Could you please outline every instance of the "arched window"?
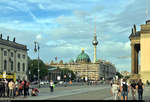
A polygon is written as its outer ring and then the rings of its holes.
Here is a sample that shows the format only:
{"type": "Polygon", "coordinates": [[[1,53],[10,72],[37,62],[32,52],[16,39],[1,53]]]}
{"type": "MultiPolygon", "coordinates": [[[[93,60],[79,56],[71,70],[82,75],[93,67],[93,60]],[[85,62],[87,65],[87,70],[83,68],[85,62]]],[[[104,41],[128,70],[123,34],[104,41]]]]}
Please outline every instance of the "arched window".
{"type": "Polygon", "coordinates": [[[20,71],[20,63],[18,61],[18,71],[20,71]]]}
{"type": "Polygon", "coordinates": [[[13,61],[11,61],[11,71],[13,71],[13,61]]]}
{"type": "Polygon", "coordinates": [[[8,61],[4,60],[4,69],[6,72],[7,68],[7,62],[8,61]]]}
{"type": "Polygon", "coordinates": [[[23,62],[23,71],[25,71],[25,64],[23,62]]]}
{"type": "Polygon", "coordinates": [[[4,56],[7,56],[7,51],[4,51],[4,56]]]}

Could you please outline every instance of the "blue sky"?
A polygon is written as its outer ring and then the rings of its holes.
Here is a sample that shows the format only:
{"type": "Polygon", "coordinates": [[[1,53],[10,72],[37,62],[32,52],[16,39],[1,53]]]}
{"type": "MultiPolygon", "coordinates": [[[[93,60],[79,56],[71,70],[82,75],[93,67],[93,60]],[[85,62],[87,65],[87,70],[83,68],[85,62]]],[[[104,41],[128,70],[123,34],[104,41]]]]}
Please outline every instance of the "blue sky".
{"type": "Polygon", "coordinates": [[[96,15],[96,28],[97,36],[99,43],[97,47],[97,58],[110,61],[116,66],[117,70],[121,71],[126,70],[130,72],[131,66],[130,51],[131,51],[129,38],[133,24],[137,24],[137,30],[140,30],[140,25],[145,23],[147,18],[145,13],[146,7],[149,9],[148,5],[149,1],[147,0],[0,0],[0,12],[1,10],[0,19],[0,31],[5,39],[9,35],[11,40],[16,36],[16,42],[27,45],[28,49],[29,49],[28,54],[32,59],[37,58],[37,54],[33,53],[34,45],[34,41],[39,41],[40,45],[40,57],[45,63],[49,63],[52,59],[53,61],[56,55],[58,57],[58,61],[63,60],[67,62],[71,59],[76,59],[77,55],[81,52],[81,48],[84,48],[86,52],[90,57],[93,62],[93,47],[92,43],[94,32],[94,19],[96,15]],[[128,56],[124,58],[119,58],[123,56],[128,56]]]}

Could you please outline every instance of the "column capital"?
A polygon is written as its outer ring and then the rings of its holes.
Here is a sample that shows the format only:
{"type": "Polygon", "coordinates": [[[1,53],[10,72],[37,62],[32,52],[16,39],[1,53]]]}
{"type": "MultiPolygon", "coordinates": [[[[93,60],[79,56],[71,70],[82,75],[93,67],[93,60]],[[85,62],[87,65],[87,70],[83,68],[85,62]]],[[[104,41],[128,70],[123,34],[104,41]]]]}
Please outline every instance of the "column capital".
{"type": "Polygon", "coordinates": [[[134,43],[130,43],[131,46],[134,46],[136,44],[134,43]]]}

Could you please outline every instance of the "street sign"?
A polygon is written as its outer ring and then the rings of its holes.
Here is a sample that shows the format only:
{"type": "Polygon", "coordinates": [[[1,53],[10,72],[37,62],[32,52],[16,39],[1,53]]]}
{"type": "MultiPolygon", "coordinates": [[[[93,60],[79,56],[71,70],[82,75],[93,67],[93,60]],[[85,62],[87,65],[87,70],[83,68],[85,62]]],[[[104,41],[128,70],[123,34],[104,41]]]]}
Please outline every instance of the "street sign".
{"type": "Polygon", "coordinates": [[[3,78],[6,78],[6,72],[3,72],[3,78]]]}

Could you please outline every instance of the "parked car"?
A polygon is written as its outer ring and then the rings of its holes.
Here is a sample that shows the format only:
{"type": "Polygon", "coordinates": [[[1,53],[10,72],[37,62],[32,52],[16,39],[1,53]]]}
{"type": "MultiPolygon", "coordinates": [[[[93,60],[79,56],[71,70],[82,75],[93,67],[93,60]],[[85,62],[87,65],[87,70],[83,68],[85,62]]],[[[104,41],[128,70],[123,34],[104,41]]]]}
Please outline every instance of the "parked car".
{"type": "Polygon", "coordinates": [[[39,84],[37,83],[39,82],[35,81],[30,83],[33,85],[39,84]]]}
{"type": "Polygon", "coordinates": [[[63,84],[65,82],[63,81],[59,81],[58,84],[63,84]]]}
{"type": "Polygon", "coordinates": [[[44,82],[42,81],[41,80],[40,85],[44,85],[44,82]]]}

